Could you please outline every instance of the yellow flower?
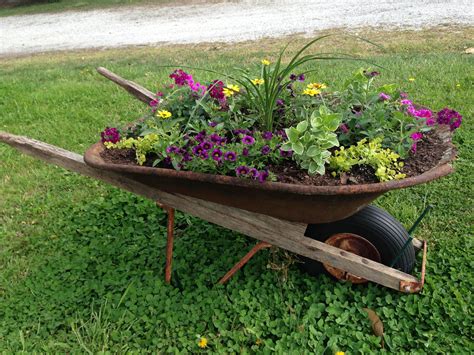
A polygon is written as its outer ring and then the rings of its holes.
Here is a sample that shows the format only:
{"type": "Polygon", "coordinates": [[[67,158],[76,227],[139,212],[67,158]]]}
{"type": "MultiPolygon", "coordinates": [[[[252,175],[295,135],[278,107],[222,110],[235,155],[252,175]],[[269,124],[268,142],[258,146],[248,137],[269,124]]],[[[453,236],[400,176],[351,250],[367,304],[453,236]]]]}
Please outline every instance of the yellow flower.
{"type": "Polygon", "coordinates": [[[266,66],[270,65],[270,61],[266,59],[263,59],[261,62],[261,64],[266,66]]]}
{"type": "Polygon", "coordinates": [[[326,84],[322,83],[311,83],[307,85],[307,88],[310,89],[318,89],[318,90],[327,88],[326,84]]]}
{"type": "Polygon", "coordinates": [[[313,88],[314,89],[306,89],[303,91],[303,95],[308,95],[313,97],[321,93],[321,91],[313,88]]]}
{"type": "Polygon", "coordinates": [[[461,84],[457,83],[459,84],[456,84],[456,87],[459,88],[461,87],[461,84]]]}
{"type": "Polygon", "coordinates": [[[410,82],[414,82],[415,80],[415,78],[411,77],[408,79],[410,82]]]}
{"type": "Polygon", "coordinates": [[[254,79],[250,81],[255,85],[260,85],[264,84],[264,79],[258,78],[254,79]]]}
{"type": "Polygon", "coordinates": [[[164,119],[168,118],[172,116],[171,112],[170,112],[166,110],[160,110],[157,112],[157,116],[164,119]]]}
{"type": "Polygon", "coordinates": [[[236,85],[232,85],[230,84],[225,88],[224,87],[223,92],[226,97],[229,97],[233,95],[237,92],[240,92],[240,87],[236,85]]]}
{"type": "Polygon", "coordinates": [[[334,354],[336,355],[344,355],[346,354],[342,351],[339,351],[334,354]]]}
{"type": "Polygon", "coordinates": [[[257,338],[255,344],[259,346],[260,345],[263,343],[261,339],[259,338],[257,338]]]}
{"type": "Polygon", "coordinates": [[[208,342],[207,338],[203,337],[201,337],[199,341],[198,346],[201,348],[206,348],[208,344],[208,342]]]}

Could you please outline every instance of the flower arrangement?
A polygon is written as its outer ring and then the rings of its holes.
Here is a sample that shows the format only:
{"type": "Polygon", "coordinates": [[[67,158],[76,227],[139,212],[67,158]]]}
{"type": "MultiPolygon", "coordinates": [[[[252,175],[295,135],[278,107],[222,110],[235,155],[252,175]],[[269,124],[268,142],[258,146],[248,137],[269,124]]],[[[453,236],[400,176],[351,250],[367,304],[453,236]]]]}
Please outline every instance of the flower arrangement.
{"type": "Polygon", "coordinates": [[[280,180],[281,166],[305,172],[309,176],[330,174],[335,179],[362,167],[370,170],[378,182],[404,178],[404,160],[416,154],[418,145],[437,125],[446,125],[453,131],[461,125],[462,115],[446,107],[437,113],[415,104],[393,84],[380,86],[374,84],[380,72],[360,68],[345,82],[342,90],[332,92],[326,83],[308,81],[309,70],[302,72],[299,68],[317,60],[331,59],[333,57],[304,54],[308,47],[322,38],[317,38],[300,49],[287,64],[283,64],[284,49],[273,63],[266,58],[250,69],[238,69],[238,75],[224,75],[212,71],[218,78],[206,83],[197,82],[191,74],[181,69],[174,70],[169,76],[171,81],[161,86],[145,117],[132,126],[120,129],[107,127],[100,135],[107,150],[128,149],[134,150],[137,164],[164,168],[227,175],[256,180],[260,182],[280,180]]]}

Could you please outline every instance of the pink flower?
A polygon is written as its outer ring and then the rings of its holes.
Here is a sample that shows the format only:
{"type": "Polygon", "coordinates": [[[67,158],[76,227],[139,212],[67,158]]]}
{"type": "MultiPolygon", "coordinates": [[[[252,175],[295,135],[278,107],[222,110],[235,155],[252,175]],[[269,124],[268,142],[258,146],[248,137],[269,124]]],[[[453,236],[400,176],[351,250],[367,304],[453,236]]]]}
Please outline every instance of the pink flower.
{"type": "Polygon", "coordinates": [[[420,132],[416,132],[410,135],[410,137],[415,141],[421,140],[423,138],[423,134],[420,132]]]}
{"type": "Polygon", "coordinates": [[[409,106],[413,105],[412,101],[405,99],[403,100],[401,100],[401,104],[404,105],[409,105],[409,106]]]}
{"type": "Polygon", "coordinates": [[[349,129],[347,125],[345,124],[341,124],[339,127],[340,130],[344,133],[348,133],[349,131],[349,129]]]}
{"type": "Polygon", "coordinates": [[[390,100],[391,97],[388,95],[384,93],[380,93],[379,96],[380,100],[384,101],[389,100],[390,100]]]}
{"type": "Polygon", "coordinates": [[[158,104],[159,103],[158,100],[154,99],[155,100],[151,100],[149,103],[150,106],[152,107],[156,107],[158,104]]]}

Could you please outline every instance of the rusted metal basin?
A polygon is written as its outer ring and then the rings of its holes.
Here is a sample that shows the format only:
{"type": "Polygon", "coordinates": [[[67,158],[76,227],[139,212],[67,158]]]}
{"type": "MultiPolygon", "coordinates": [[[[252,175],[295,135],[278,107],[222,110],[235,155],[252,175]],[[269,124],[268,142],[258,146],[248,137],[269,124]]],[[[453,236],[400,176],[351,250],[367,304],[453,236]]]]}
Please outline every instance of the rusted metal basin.
{"type": "Polygon", "coordinates": [[[235,177],[139,166],[115,164],[104,161],[100,155],[105,148],[99,141],[87,150],[84,157],[86,163],[91,166],[100,169],[118,172],[127,177],[159,190],[186,195],[205,200],[291,221],[306,223],[325,223],[340,220],[350,216],[369,204],[378,197],[388,191],[413,186],[431,181],[451,173],[453,169],[450,163],[455,158],[455,150],[450,141],[450,132],[443,130],[438,133],[450,146],[437,166],[420,175],[404,179],[380,183],[357,185],[331,186],[313,186],[272,182],[259,183],[259,182],[235,177]]]}

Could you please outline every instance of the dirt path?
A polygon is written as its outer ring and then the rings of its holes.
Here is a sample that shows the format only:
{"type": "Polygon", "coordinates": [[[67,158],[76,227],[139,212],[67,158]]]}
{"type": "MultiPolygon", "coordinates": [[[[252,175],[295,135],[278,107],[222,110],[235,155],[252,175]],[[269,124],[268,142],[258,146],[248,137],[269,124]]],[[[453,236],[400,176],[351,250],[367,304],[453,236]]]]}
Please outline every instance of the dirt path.
{"type": "Polygon", "coordinates": [[[263,37],[276,37],[296,33],[311,33],[330,28],[357,28],[374,26],[388,28],[419,28],[445,24],[472,25],[474,21],[474,9],[471,0],[397,0],[330,0],[242,0],[202,5],[123,7],[115,9],[4,17],[0,19],[0,56],[31,53],[55,50],[169,43],[192,43],[222,41],[237,41],[257,39],[263,37]]]}

